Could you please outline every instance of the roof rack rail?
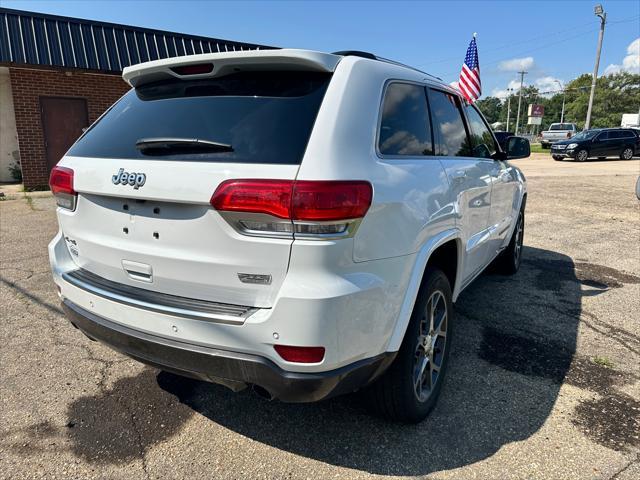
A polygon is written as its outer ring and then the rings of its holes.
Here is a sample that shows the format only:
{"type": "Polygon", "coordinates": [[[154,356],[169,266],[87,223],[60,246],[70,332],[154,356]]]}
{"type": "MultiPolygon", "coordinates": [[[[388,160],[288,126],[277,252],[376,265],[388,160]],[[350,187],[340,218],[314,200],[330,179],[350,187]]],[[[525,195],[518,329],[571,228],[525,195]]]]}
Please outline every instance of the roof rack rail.
{"type": "Polygon", "coordinates": [[[414,67],[392,60],[380,57],[377,57],[377,60],[392,64],[410,69],[426,75],[430,77],[434,78],[442,82],[443,81],[441,78],[414,67]]]}
{"type": "Polygon", "coordinates": [[[361,51],[355,50],[347,50],[343,51],[339,51],[331,53],[334,55],[347,56],[356,56],[374,60],[378,60],[379,58],[373,54],[368,52],[361,51]]]}
{"type": "Polygon", "coordinates": [[[373,60],[375,60],[395,65],[403,67],[408,68],[436,79],[442,82],[443,81],[441,78],[423,71],[411,66],[392,60],[377,56],[371,53],[362,51],[354,50],[347,50],[343,51],[332,52],[333,55],[348,56],[356,56],[373,60]]]}

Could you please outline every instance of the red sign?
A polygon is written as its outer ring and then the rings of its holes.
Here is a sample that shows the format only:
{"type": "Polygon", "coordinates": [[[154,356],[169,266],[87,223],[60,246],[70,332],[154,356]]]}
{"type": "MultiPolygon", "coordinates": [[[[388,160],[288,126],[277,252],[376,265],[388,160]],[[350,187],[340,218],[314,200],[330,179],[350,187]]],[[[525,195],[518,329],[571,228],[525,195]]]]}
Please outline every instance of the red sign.
{"type": "Polygon", "coordinates": [[[544,113],[544,106],[539,104],[530,104],[529,107],[528,116],[531,117],[543,117],[544,113]]]}

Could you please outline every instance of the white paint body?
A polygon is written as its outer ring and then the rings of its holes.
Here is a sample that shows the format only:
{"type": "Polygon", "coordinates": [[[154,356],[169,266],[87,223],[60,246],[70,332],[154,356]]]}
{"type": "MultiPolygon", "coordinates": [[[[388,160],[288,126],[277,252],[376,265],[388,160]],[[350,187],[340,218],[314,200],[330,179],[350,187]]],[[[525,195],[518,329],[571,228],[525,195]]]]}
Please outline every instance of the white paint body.
{"type": "Polygon", "coordinates": [[[376,147],[381,101],[389,79],[435,86],[457,95],[455,91],[433,78],[404,66],[352,56],[341,56],[296,50],[282,50],[210,54],[155,61],[125,69],[123,77],[134,85],[148,74],[157,79],[173,75],[168,66],[209,61],[231,67],[308,69],[333,72],[301,165],[253,165],[167,161],[64,157],[59,165],[74,169],[78,204],[74,212],[58,208],[60,231],[49,246],[54,278],[64,298],[107,319],[141,331],[180,341],[264,356],[286,370],[300,372],[327,371],[385,352],[399,350],[426,264],[432,252],[446,241],[456,240],[458,248],[457,280],[453,288],[454,299],[507,245],[527,186],[519,170],[506,162],[466,157],[412,157],[387,159],[378,155],[376,147]],[[208,203],[219,182],[235,178],[260,178],[314,180],[368,180],[373,186],[373,203],[353,237],[336,240],[315,240],[255,238],[238,233],[208,203]],[[80,267],[117,283],[187,297],[259,308],[240,325],[180,318],[126,305],[91,294],[63,280],[61,274],[80,267]],[[326,347],[325,360],[315,364],[288,363],[277,355],[273,344],[326,347]],[[145,284],[127,274],[122,267],[123,259],[153,266],[153,282],[145,284]],[[140,189],[111,183],[111,177],[120,170],[146,173],[146,182],[140,189]],[[271,285],[252,285],[239,282],[237,272],[272,275],[271,285]],[[77,241],[76,255],[70,252],[65,236],[77,241]],[[451,178],[458,171],[466,171],[463,182],[451,178]],[[149,211],[157,205],[163,213],[157,219],[149,211]],[[124,212],[120,206],[125,200],[133,209],[124,212]],[[128,225],[130,230],[125,242],[121,230],[128,225]],[[155,242],[150,235],[157,230],[161,239],[155,242]],[[480,197],[482,208],[473,208],[480,197]]]}

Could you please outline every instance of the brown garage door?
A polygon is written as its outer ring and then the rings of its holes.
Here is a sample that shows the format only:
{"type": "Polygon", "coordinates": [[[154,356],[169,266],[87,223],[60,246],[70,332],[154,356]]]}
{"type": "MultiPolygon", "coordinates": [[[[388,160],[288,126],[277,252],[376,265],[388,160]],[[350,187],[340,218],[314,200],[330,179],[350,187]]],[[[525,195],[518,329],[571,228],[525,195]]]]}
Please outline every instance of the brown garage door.
{"type": "Polygon", "coordinates": [[[82,129],[88,126],[88,116],[86,99],[80,98],[56,97],[40,97],[40,101],[45,143],[47,165],[49,170],[53,168],[73,143],[82,133],[82,129]]]}

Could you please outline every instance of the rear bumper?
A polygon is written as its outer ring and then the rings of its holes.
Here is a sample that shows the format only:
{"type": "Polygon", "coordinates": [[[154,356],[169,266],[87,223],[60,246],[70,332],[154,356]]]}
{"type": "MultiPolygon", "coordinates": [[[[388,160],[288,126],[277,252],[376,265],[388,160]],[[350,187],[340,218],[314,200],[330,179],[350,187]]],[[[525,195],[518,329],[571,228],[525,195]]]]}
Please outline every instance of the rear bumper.
{"type": "Polygon", "coordinates": [[[96,315],[81,308],[68,300],[64,300],[62,306],[71,323],[89,337],[139,361],[174,373],[224,385],[236,391],[251,385],[262,387],[274,398],[287,402],[311,402],[354,391],[369,383],[383,372],[394,359],[395,353],[389,352],[356,362],[331,371],[302,373],[283,370],[269,359],[255,355],[226,351],[182,342],[138,331],[96,315]]]}

